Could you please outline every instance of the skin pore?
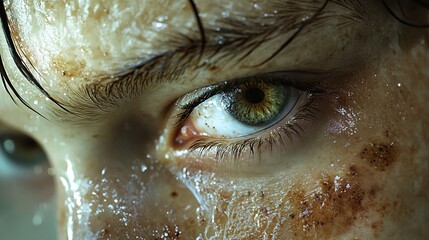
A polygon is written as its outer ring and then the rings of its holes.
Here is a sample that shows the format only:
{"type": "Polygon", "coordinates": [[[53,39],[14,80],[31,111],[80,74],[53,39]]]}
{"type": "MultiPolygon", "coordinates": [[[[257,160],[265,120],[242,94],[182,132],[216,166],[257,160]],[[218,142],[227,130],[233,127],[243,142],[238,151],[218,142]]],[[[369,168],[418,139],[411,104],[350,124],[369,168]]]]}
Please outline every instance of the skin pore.
{"type": "MultiPolygon", "coordinates": [[[[45,151],[55,172],[59,239],[285,239],[426,239],[429,235],[426,225],[429,220],[429,138],[428,101],[429,78],[428,29],[410,27],[394,18],[380,1],[194,1],[200,16],[195,18],[193,5],[186,1],[80,1],[48,3],[44,1],[26,2],[12,0],[5,2],[12,38],[21,58],[46,91],[60,106],[50,100],[21,74],[13,61],[3,33],[1,40],[1,58],[12,85],[35,112],[9,97],[10,85],[0,88],[0,120],[6,128],[23,133],[35,139],[45,151]],[[237,121],[225,121],[209,130],[207,121],[213,118],[191,113],[183,115],[185,103],[192,102],[207,86],[255,80],[254,76],[269,76],[280,71],[282,81],[302,91],[293,109],[282,118],[251,133],[228,138],[216,134],[225,124],[238,132],[237,121]],[[195,119],[203,119],[205,124],[198,125],[195,119]],[[205,28],[203,35],[199,23],[205,28]]],[[[428,21],[429,11],[414,1],[402,1],[402,9],[412,22],[428,21]]],[[[397,4],[391,4],[396,14],[401,12],[397,4]]]]}

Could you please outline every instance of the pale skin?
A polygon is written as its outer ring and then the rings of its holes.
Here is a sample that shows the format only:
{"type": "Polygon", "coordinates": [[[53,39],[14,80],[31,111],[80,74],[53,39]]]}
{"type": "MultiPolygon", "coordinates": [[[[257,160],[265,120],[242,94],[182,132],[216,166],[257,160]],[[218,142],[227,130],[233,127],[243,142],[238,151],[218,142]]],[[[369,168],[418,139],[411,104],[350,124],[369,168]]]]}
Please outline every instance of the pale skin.
{"type": "MultiPolygon", "coordinates": [[[[27,81],[14,64],[2,33],[1,56],[10,79],[21,95],[39,114],[26,107],[17,107],[4,87],[0,88],[0,120],[5,128],[21,132],[35,139],[46,152],[55,171],[59,239],[193,239],[197,238],[240,239],[427,239],[429,216],[429,111],[427,107],[429,84],[429,29],[408,27],[391,16],[380,1],[361,1],[360,18],[350,9],[333,2],[328,2],[321,14],[330,14],[329,21],[308,28],[274,57],[269,57],[294,33],[289,31],[276,34],[244,58],[240,58],[248,49],[239,50],[230,57],[213,57],[215,46],[229,37],[206,31],[207,44],[201,55],[201,34],[189,1],[89,1],[81,6],[71,3],[33,4],[10,1],[6,4],[14,42],[34,67],[33,73],[47,92],[71,113],[62,109],[27,81]],[[286,117],[251,134],[238,137],[207,136],[180,131],[187,121],[177,125],[178,99],[195,90],[226,81],[273,72],[289,72],[295,79],[327,89],[315,103],[315,117],[297,123],[290,119],[298,110],[292,110],[286,117]],[[104,87],[111,75],[183,45],[172,38],[179,33],[197,41],[194,60],[183,66],[181,74],[160,76],[158,83],[149,76],[132,80],[146,84],[135,84],[136,91],[124,91],[120,97],[104,92],[99,96],[105,104],[92,102],[80,91],[86,86],[104,87]],[[236,156],[230,147],[216,156],[214,147],[188,151],[196,140],[218,139],[225,146],[253,137],[268,139],[288,121],[299,125],[304,130],[288,139],[265,142],[252,155],[249,146],[243,147],[236,156]],[[183,142],[176,141],[181,133],[183,142]]],[[[247,22],[263,17],[265,13],[280,14],[268,1],[195,1],[202,24],[206,29],[216,29],[228,17],[245,16],[247,22]]],[[[429,11],[407,2],[403,8],[413,13],[415,23],[429,19],[429,11]]],[[[312,2],[315,7],[291,17],[297,23],[312,17],[325,2],[312,2]]],[[[285,6],[305,9],[306,2],[296,3],[280,1],[285,6]]],[[[265,23],[268,27],[281,20],[273,18],[265,23]]],[[[159,59],[165,63],[176,54],[159,59]]],[[[219,53],[234,51],[225,47],[219,53]]]]}

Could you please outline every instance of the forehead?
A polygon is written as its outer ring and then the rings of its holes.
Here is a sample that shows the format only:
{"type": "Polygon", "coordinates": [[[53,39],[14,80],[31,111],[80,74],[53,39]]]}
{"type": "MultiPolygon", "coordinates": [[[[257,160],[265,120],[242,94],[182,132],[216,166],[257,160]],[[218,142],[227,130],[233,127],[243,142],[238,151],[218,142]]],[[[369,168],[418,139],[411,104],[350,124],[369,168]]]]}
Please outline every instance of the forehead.
{"type": "MultiPolygon", "coordinates": [[[[14,39],[27,57],[40,73],[48,75],[53,73],[67,76],[96,75],[122,67],[137,60],[142,61],[174,48],[174,39],[179,36],[183,39],[198,39],[199,33],[194,10],[189,0],[153,0],[139,1],[129,0],[47,1],[37,0],[35,1],[10,1],[7,6],[14,39]]],[[[232,17],[243,17],[264,14],[264,8],[268,8],[267,0],[262,3],[246,0],[244,1],[194,1],[205,27],[210,26],[213,30],[225,18],[232,17]]]]}
{"type": "Polygon", "coordinates": [[[130,1],[109,0],[105,1],[12,1],[10,5],[10,17],[14,37],[23,51],[35,65],[38,70],[44,72],[53,68],[71,75],[79,75],[90,70],[97,71],[107,68],[112,68],[116,63],[107,60],[116,59],[121,62],[144,56],[156,55],[159,51],[165,51],[167,47],[161,42],[167,32],[180,27],[186,34],[186,26],[192,26],[193,19],[182,17],[187,15],[192,16],[190,10],[183,1],[130,1]],[[172,14],[173,9],[180,14],[172,14]],[[108,61],[110,66],[106,66],[108,61]]]}

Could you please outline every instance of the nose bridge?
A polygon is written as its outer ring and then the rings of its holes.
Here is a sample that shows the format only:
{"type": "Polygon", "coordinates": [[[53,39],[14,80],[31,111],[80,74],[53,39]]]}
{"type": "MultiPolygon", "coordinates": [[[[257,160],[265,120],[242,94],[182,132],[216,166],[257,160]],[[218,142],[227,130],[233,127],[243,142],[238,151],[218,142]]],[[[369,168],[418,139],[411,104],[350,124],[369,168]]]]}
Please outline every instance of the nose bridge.
{"type": "MultiPolygon", "coordinates": [[[[184,234],[191,237],[196,237],[198,232],[194,226],[198,204],[190,191],[177,179],[176,174],[159,163],[150,153],[151,145],[143,142],[140,144],[147,146],[140,149],[130,146],[124,151],[125,142],[116,145],[117,151],[111,141],[99,141],[83,135],[78,135],[69,140],[67,146],[52,154],[54,165],[57,170],[57,189],[60,239],[127,239],[152,238],[156,236],[169,236],[173,238],[177,235],[184,234]],[[187,229],[186,233],[181,229],[187,229]]],[[[120,137],[123,141],[125,136],[120,137]]]]}

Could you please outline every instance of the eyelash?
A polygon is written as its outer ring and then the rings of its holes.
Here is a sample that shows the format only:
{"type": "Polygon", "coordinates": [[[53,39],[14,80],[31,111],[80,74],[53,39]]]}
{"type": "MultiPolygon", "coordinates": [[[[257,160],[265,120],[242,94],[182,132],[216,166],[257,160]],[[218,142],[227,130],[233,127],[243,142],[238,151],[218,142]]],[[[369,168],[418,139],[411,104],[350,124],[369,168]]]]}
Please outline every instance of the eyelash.
{"type": "MultiPolygon", "coordinates": [[[[285,147],[288,142],[293,143],[294,137],[301,137],[304,133],[304,124],[317,118],[317,113],[320,109],[316,106],[328,95],[328,90],[319,87],[320,83],[309,84],[305,82],[278,80],[280,79],[264,79],[259,81],[270,82],[276,84],[281,84],[298,89],[302,92],[306,92],[303,101],[294,115],[291,121],[284,123],[269,131],[267,136],[248,137],[231,143],[229,139],[221,140],[209,140],[209,137],[200,138],[195,141],[188,147],[189,155],[197,154],[200,158],[214,150],[214,155],[217,162],[226,162],[229,158],[235,161],[242,158],[244,153],[248,152],[251,157],[260,156],[262,148],[265,144],[271,152],[277,145],[285,147]]],[[[176,121],[174,126],[177,127],[186,120],[197,106],[211,97],[225,92],[235,86],[240,85],[249,78],[222,83],[216,86],[199,96],[193,97],[190,102],[182,105],[177,105],[182,111],[175,116],[176,121]]]]}

